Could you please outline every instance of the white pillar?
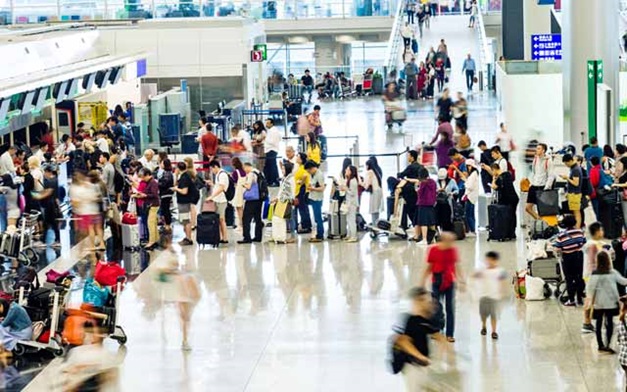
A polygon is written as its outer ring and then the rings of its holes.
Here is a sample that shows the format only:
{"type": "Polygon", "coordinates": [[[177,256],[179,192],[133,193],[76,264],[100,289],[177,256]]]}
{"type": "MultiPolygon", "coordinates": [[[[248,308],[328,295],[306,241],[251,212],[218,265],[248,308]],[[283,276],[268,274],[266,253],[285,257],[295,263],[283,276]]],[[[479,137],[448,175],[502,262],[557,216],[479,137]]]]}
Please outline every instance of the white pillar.
{"type": "MultiPolygon", "coordinates": [[[[574,142],[578,147],[588,142],[588,74],[587,64],[588,60],[603,60],[603,82],[612,89],[614,97],[614,112],[618,117],[619,109],[619,43],[620,33],[618,25],[619,11],[619,0],[562,0],[563,81],[564,119],[564,139],[574,142]]],[[[621,139],[616,127],[616,141],[621,139]]]]}
{"type": "Polygon", "coordinates": [[[551,34],[551,6],[543,5],[538,5],[537,1],[523,1],[524,13],[524,56],[525,60],[531,60],[532,56],[531,35],[544,34],[551,34]]]}

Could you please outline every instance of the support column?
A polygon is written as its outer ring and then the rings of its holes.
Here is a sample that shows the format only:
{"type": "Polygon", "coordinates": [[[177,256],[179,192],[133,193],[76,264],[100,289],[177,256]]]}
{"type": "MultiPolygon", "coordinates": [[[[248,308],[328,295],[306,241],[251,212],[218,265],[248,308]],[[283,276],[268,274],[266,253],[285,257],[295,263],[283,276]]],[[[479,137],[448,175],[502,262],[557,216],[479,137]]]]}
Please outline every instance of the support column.
{"type": "MultiPolygon", "coordinates": [[[[583,144],[588,143],[589,133],[588,119],[589,113],[588,60],[601,60],[603,64],[603,83],[612,88],[614,116],[617,117],[619,112],[619,30],[618,25],[619,11],[619,0],[562,0],[563,81],[564,117],[564,140],[574,142],[579,148],[583,144]]],[[[619,133],[618,121],[614,121],[617,126],[614,130],[616,140],[621,140],[619,133]]]]}
{"type": "Polygon", "coordinates": [[[551,33],[551,11],[552,7],[547,5],[539,5],[537,1],[524,1],[524,60],[532,60],[532,54],[531,35],[538,34],[547,34],[551,33]]]}
{"type": "Polygon", "coordinates": [[[524,11],[523,0],[507,0],[502,3],[502,10],[501,14],[502,22],[502,39],[503,55],[508,60],[523,60],[525,55],[524,36],[524,11]]]}

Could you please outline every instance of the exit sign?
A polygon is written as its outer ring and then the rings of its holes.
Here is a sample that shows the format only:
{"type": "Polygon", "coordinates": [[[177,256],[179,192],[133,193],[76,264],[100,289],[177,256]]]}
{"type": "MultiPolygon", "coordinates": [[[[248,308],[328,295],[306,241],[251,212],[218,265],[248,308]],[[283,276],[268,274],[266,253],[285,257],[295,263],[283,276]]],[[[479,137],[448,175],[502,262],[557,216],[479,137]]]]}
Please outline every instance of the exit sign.
{"type": "Polygon", "coordinates": [[[267,60],[267,45],[265,44],[257,44],[253,46],[253,51],[258,51],[262,52],[262,57],[263,61],[267,60]]]}
{"type": "Polygon", "coordinates": [[[251,62],[263,62],[264,60],[263,56],[263,52],[259,50],[255,50],[251,51],[251,62]]]}

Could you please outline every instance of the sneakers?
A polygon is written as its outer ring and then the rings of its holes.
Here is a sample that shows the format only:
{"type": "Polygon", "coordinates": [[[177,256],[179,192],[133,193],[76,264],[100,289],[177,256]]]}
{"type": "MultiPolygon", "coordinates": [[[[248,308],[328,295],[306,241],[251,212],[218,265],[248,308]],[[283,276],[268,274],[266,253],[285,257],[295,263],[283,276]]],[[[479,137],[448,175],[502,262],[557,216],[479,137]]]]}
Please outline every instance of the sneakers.
{"type": "Polygon", "coordinates": [[[309,241],[311,243],[319,243],[323,241],[322,239],[318,238],[310,238],[309,241]]]}
{"type": "Polygon", "coordinates": [[[576,303],[574,301],[568,300],[567,302],[563,303],[563,306],[568,307],[576,307],[576,303]]]}
{"type": "Polygon", "coordinates": [[[354,237],[350,238],[347,238],[345,241],[348,243],[354,243],[358,242],[358,239],[354,237]]]}
{"type": "Polygon", "coordinates": [[[182,246],[188,246],[193,245],[193,241],[187,238],[182,239],[184,240],[179,241],[179,245],[182,246]]]}
{"type": "Polygon", "coordinates": [[[581,332],[584,333],[594,333],[595,331],[595,329],[592,324],[584,324],[583,323],[581,332]]]}
{"type": "Polygon", "coordinates": [[[425,240],[423,240],[417,243],[417,244],[421,246],[427,246],[428,244],[429,243],[425,240]]]}
{"type": "Polygon", "coordinates": [[[181,350],[184,351],[191,351],[192,349],[188,342],[183,342],[181,345],[181,350]]]}

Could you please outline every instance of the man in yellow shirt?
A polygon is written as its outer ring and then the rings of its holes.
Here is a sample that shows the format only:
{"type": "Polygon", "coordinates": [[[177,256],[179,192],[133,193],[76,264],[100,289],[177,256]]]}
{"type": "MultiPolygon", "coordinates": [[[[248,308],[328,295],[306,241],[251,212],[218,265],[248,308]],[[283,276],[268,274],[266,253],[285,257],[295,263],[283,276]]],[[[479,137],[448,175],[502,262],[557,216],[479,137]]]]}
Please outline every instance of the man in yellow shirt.
{"type": "MultiPolygon", "coordinates": [[[[310,216],[308,204],[308,188],[310,184],[311,177],[309,173],[305,170],[304,165],[307,160],[307,154],[300,152],[297,155],[297,161],[298,167],[294,175],[296,198],[297,210],[301,220],[300,224],[300,228],[297,233],[302,234],[311,233],[312,229],[311,217],[310,216]]],[[[298,217],[294,210],[293,217],[293,222],[296,228],[298,226],[298,217]]]]}

